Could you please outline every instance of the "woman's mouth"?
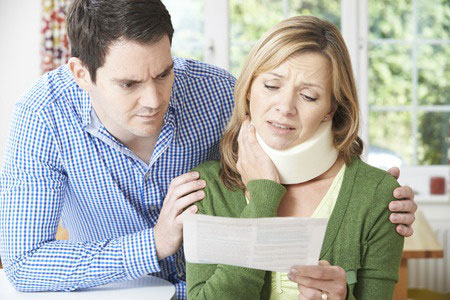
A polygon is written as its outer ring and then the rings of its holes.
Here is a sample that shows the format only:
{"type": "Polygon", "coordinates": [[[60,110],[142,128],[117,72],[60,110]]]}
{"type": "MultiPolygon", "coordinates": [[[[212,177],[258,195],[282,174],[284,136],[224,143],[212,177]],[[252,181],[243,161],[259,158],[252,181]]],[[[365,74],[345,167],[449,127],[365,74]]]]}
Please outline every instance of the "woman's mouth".
{"type": "Polygon", "coordinates": [[[289,133],[295,130],[295,128],[290,126],[289,124],[280,123],[272,121],[268,121],[269,127],[276,133],[280,134],[284,134],[289,133]]]}

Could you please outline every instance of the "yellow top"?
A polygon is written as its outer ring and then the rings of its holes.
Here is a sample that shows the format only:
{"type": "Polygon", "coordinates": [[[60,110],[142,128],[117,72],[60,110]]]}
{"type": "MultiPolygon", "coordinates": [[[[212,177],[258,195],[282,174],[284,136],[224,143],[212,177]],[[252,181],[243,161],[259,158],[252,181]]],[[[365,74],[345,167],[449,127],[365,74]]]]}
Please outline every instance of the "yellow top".
{"type": "MultiPolygon", "coordinates": [[[[329,218],[334,208],[343,180],[345,169],[345,163],[336,176],[326,194],[323,198],[320,203],[311,216],[311,218],[329,218]]],[[[276,272],[272,272],[271,291],[270,300],[275,300],[298,299],[299,295],[297,283],[295,283],[289,280],[286,273],[276,272]]]]}

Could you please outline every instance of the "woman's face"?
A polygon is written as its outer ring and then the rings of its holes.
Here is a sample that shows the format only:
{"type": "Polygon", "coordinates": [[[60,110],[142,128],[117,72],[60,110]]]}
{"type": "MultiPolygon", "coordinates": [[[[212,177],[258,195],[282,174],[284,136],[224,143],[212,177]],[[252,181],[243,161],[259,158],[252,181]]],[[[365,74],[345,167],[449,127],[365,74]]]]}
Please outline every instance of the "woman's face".
{"type": "Polygon", "coordinates": [[[251,120],[260,136],[270,147],[280,150],[288,149],[301,143],[313,135],[322,122],[331,121],[334,111],[331,104],[331,78],[329,62],[325,57],[317,53],[302,53],[289,58],[273,70],[258,75],[252,83],[248,97],[250,108],[251,120]]]}

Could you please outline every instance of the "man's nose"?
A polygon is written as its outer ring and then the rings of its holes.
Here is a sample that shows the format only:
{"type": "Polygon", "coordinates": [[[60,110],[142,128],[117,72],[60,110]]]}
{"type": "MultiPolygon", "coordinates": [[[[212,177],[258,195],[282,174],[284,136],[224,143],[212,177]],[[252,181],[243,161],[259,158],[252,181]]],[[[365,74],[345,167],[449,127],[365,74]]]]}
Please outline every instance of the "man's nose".
{"type": "Polygon", "coordinates": [[[139,103],[140,102],[141,106],[145,107],[154,108],[154,109],[160,107],[163,100],[162,97],[161,92],[160,94],[158,90],[154,85],[150,85],[145,88],[145,89],[141,95],[140,99],[139,103]]]}

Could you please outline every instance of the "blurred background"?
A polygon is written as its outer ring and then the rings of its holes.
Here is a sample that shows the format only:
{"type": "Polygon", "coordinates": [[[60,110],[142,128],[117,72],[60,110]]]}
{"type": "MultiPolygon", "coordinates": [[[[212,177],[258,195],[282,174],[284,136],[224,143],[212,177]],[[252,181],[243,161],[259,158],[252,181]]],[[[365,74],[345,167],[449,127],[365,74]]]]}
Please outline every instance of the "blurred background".
{"type": "MultiPolygon", "coordinates": [[[[449,162],[450,158],[450,0],[258,0],[163,0],[172,16],[175,32],[173,44],[173,55],[200,60],[225,68],[237,77],[250,49],[269,28],[285,18],[296,15],[312,15],[323,18],[333,23],[342,31],[350,52],[360,99],[362,119],[361,134],[367,148],[363,158],[371,164],[384,169],[394,166],[401,167],[400,183],[412,186],[416,194],[416,200],[443,247],[450,248],[449,162]],[[443,182],[443,187],[436,188],[436,182],[443,182]]],[[[14,105],[23,93],[44,73],[66,62],[70,55],[64,25],[65,12],[71,0],[0,0],[0,104],[0,166],[3,159],[9,124],[14,105]]],[[[432,262],[419,259],[410,264],[409,286],[429,289],[440,292],[450,292],[450,259],[448,255],[432,262]],[[439,280],[430,275],[436,273],[439,280]]]]}

